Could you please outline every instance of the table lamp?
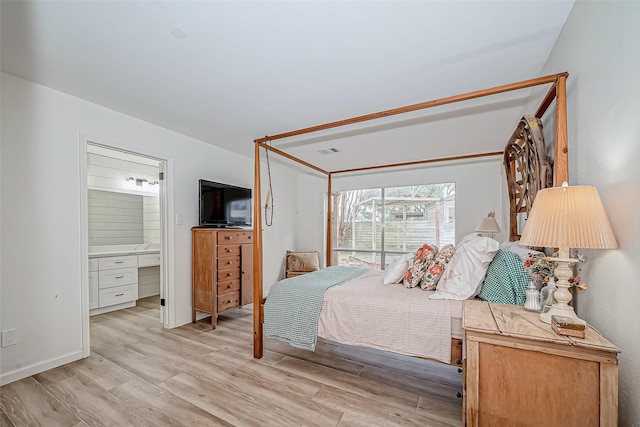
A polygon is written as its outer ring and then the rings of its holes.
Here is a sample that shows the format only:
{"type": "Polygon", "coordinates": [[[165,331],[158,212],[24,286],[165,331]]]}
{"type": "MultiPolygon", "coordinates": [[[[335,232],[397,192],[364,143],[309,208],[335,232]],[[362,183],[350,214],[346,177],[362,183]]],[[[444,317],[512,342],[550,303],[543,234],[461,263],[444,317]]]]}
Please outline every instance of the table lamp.
{"type": "Polygon", "coordinates": [[[483,218],[478,225],[475,230],[475,232],[486,233],[490,233],[492,238],[494,237],[494,233],[500,232],[500,228],[495,218],[495,212],[492,211],[488,213],[487,217],[483,218]]]}
{"type": "Polygon", "coordinates": [[[561,186],[543,189],[537,193],[519,243],[527,246],[559,248],[559,256],[545,259],[556,263],[554,274],[557,279],[556,283],[557,289],[554,294],[556,302],[548,313],[541,313],[540,318],[544,323],[551,323],[551,315],[559,315],[569,317],[584,324],[583,320],[578,318],[573,308],[569,304],[572,298],[569,288],[573,272],[570,266],[579,260],[570,257],[569,248],[611,249],[617,247],[617,243],[605,211],[596,188],[591,186],[568,186],[566,182],[561,186]]]}

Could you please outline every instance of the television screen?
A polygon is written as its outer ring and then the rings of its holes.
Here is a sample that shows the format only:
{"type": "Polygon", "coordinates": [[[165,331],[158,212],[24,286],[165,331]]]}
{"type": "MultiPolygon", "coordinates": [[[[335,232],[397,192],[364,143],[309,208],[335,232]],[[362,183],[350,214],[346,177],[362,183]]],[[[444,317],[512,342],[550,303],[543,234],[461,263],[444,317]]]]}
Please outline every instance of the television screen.
{"type": "Polygon", "coordinates": [[[251,226],[252,218],[251,212],[252,208],[251,189],[215,182],[199,180],[200,200],[200,226],[216,226],[220,227],[231,226],[251,226]]]}

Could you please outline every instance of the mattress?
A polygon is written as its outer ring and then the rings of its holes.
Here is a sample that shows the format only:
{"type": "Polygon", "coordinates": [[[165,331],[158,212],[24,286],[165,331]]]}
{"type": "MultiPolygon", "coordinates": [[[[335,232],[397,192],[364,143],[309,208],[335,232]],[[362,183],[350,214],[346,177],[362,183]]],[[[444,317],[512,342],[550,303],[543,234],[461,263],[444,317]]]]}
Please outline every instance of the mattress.
{"type": "Polygon", "coordinates": [[[401,284],[383,285],[384,271],[371,270],[359,277],[327,290],[324,295],[323,303],[318,322],[318,337],[349,345],[364,346],[411,356],[417,356],[450,363],[451,357],[451,338],[462,338],[462,301],[446,300],[431,300],[428,296],[434,292],[406,288],[401,284]]]}
{"type": "Polygon", "coordinates": [[[451,312],[451,338],[463,339],[464,333],[462,326],[463,301],[457,300],[449,300],[450,304],[451,312]]]}

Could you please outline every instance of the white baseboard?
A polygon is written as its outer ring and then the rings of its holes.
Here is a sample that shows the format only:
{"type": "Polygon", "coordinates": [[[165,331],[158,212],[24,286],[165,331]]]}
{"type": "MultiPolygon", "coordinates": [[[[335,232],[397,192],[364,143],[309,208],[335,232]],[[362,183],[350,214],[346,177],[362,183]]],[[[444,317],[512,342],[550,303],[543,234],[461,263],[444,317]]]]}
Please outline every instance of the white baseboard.
{"type": "MultiPolygon", "coordinates": [[[[184,318],[176,319],[175,323],[173,327],[177,327],[192,323],[192,321],[191,317],[187,317],[189,318],[184,318]]],[[[198,312],[196,315],[196,319],[197,321],[211,316],[209,314],[203,313],[198,312]]]]}
{"type": "Polygon", "coordinates": [[[189,317],[190,318],[186,318],[176,319],[176,320],[173,326],[174,327],[179,327],[188,324],[192,322],[191,318],[189,317]]]}
{"type": "Polygon", "coordinates": [[[2,386],[45,371],[51,369],[82,359],[82,351],[78,349],[78,351],[59,357],[20,368],[10,372],[1,374],[0,377],[0,386],[2,386]]]}
{"type": "MultiPolygon", "coordinates": [[[[176,320],[175,324],[170,328],[182,326],[189,323],[192,323],[191,317],[187,318],[181,318],[176,320]]],[[[196,314],[196,321],[212,316],[210,314],[198,312],[196,314]]],[[[251,303],[249,304],[243,305],[242,308],[253,310],[253,304],[251,303]]]]}

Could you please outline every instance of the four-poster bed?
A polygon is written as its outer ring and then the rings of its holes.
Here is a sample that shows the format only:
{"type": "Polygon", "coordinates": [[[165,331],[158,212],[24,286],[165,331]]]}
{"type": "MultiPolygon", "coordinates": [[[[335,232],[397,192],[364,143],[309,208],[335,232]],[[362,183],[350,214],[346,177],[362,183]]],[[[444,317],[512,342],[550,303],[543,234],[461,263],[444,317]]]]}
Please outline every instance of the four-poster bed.
{"type": "MultiPolygon", "coordinates": [[[[522,194],[529,185],[520,181],[534,175],[521,170],[524,165],[530,165],[529,160],[517,157],[531,155],[531,150],[517,150],[509,156],[502,152],[489,152],[372,166],[340,170],[328,171],[304,161],[268,144],[272,141],[338,127],[453,103],[551,83],[550,88],[533,117],[540,119],[555,99],[556,103],[556,118],[554,173],[555,185],[559,185],[568,179],[566,107],[566,80],[568,72],[551,75],[444,98],[356,117],[261,138],[255,140],[254,191],[254,225],[256,229],[254,247],[253,295],[254,307],[253,321],[254,329],[254,358],[261,358],[263,354],[264,318],[263,271],[262,222],[260,152],[261,148],[284,157],[296,163],[307,167],[327,177],[327,193],[332,195],[332,179],[334,175],[432,163],[505,155],[505,167],[513,172],[513,180],[517,187],[514,194],[510,191],[511,205],[525,196],[530,202],[524,206],[529,206],[535,194],[522,194]]],[[[332,232],[331,215],[331,203],[327,203],[326,246],[325,260],[328,267],[331,262],[331,236],[332,232]]],[[[460,354],[460,346],[455,339],[452,343],[451,363],[459,362],[460,354]]],[[[518,145],[518,139],[527,138],[529,134],[515,131],[508,143],[518,145]]]]}

